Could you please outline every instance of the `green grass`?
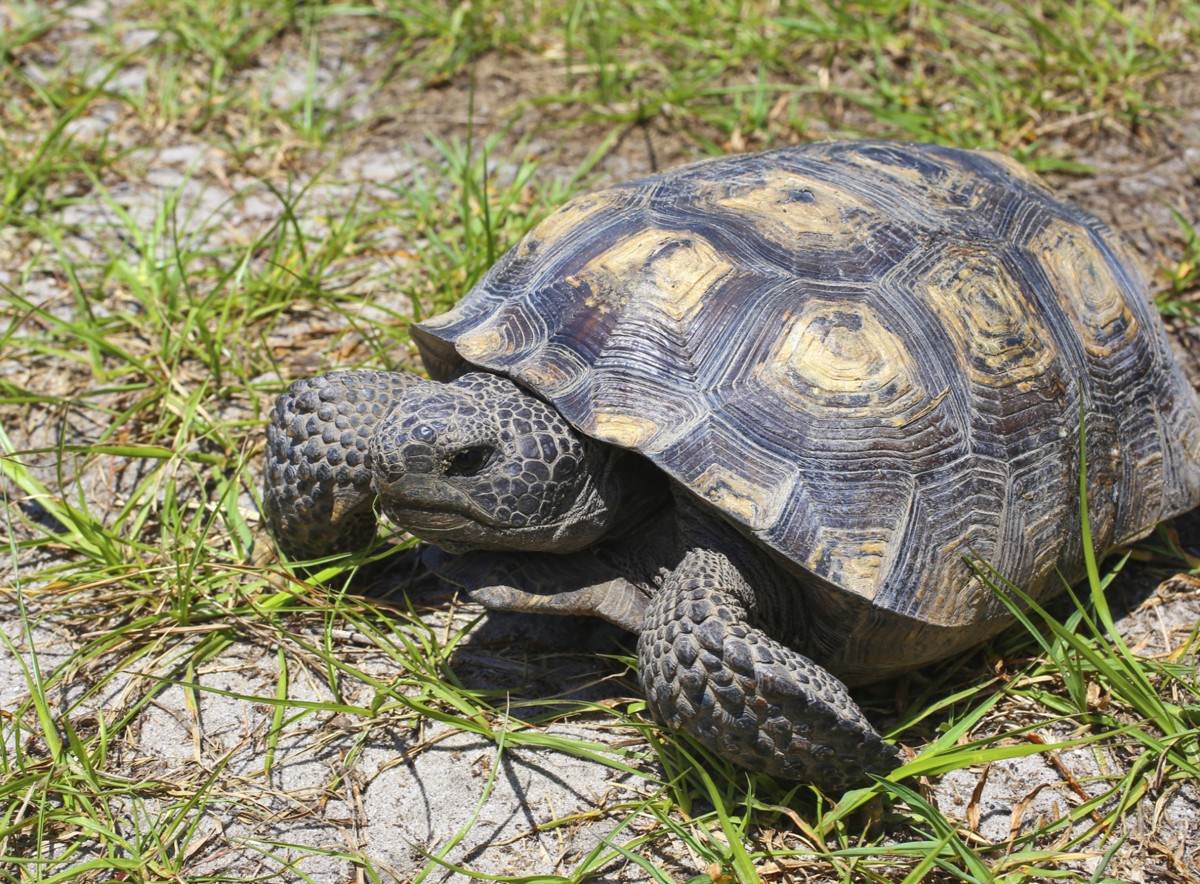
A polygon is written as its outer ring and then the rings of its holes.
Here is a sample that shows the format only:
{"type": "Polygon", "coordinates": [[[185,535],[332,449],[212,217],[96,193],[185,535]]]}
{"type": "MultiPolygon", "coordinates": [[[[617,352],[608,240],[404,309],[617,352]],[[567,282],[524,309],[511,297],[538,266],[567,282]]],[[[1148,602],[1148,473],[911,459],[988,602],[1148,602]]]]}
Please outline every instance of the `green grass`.
{"type": "MultiPolygon", "coordinates": [[[[359,596],[376,574],[371,562],[329,562],[309,581],[275,561],[255,514],[262,422],[287,380],[337,366],[411,367],[407,323],[446,309],[540,217],[605,174],[611,157],[640,157],[649,143],[658,162],[832,134],[873,134],[1006,149],[1040,169],[1067,169],[1110,137],[1150,140],[1172,111],[1167,80],[1200,37],[1200,7],[1192,1],[1134,5],[1052,2],[1009,8],[981,2],[532,2],[136,0],[110,22],[79,19],[82,4],[7,3],[0,38],[0,463],[6,568],[0,580],[5,654],[21,649],[20,679],[0,708],[0,881],[239,880],[334,857],[373,881],[392,880],[370,845],[349,838],[288,846],[270,823],[297,810],[282,780],[297,732],[339,754],[313,805],[357,794],[361,764],[382,741],[406,738],[396,764],[413,762],[451,731],[474,735],[495,748],[466,822],[445,840],[424,844],[422,880],[439,880],[456,844],[468,842],[510,756],[534,750],[595,761],[625,783],[598,807],[539,816],[542,833],[566,832],[603,816],[614,825],[605,840],[541,879],[515,867],[503,880],[589,881],[624,863],[645,881],[1082,881],[1075,859],[1138,810],[1197,780],[1199,707],[1195,631],[1170,657],[1145,656],[1116,639],[1102,593],[1109,576],[1094,568],[1074,612],[1024,614],[1033,639],[1009,634],[992,646],[995,677],[929,676],[911,683],[907,705],[883,708],[914,755],[902,771],[916,778],[1082,747],[1111,766],[1086,799],[996,845],[940,811],[911,779],[834,797],[747,774],[648,723],[625,657],[598,664],[596,677],[617,683],[606,702],[521,692],[528,660],[511,650],[514,684],[480,686],[463,642],[477,624],[443,597],[433,611],[359,596]],[[136,763],[139,733],[167,707],[196,744],[187,765],[136,763]],[[223,744],[202,736],[216,702],[235,703],[262,722],[254,737],[223,744]],[[352,180],[346,162],[385,153],[396,174],[352,180]],[[221,687],[223,673],[245,667],[269,674],[257,689],[221,687]],[[155,151],[195,149],[166,179],[155,151]],[[597,722],[620,739],[580,739],[569,726],[597,722]],[[221,866],[230,845],[262,866],[221,866]]],[[[1165,312],[1192,317],[1197,283],[1196,219],[1179,214],[1155,287],[1165,312]]],[[[1088,880],[1121,879],[1114,854],[1088,880]]]]}
{"type": "Polygon", "coordinates": [[[1174,261],[1163,268],[1163,275],[1167,278],[1168,287],[1161,291],[1157,298],[1158,308],[1163,315],[1190,318],[1195,316],[1195,294],[1200,288],[1200,234],[1196,229],[1196,222],[1190,221],[1179,212],[1172,210],[1173,215],[1179,228],[1182,240],[1182,247],[1174,261]]]}

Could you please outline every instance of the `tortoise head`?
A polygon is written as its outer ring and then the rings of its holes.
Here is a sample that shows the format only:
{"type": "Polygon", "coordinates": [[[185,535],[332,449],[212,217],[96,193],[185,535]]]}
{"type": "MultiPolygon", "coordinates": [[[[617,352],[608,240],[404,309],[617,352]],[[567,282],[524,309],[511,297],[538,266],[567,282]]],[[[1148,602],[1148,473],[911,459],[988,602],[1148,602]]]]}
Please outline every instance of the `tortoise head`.
{"type": "Polygon", "coordinates": [[[449,552],[484,549],[568,552],[584,548],[604,535],[615,520],[622,492],[616,451],[575,432],[556,410],[507,379],[485,373],[469,373],[448,384],[425,382],[412,384],[370,439],[371,486],[385,515],[396,525],[449,552]]]}

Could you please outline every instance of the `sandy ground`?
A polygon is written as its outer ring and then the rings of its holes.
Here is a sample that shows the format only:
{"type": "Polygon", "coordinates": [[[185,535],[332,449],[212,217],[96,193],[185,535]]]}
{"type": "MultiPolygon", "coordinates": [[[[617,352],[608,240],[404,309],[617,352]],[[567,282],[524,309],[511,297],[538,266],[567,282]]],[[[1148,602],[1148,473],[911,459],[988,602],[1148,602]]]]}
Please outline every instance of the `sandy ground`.
{"type": "MultiPolygon", "coordinates": [[[[370,723],[350,715],[294,714],[281,732],[269,775],[263,773],[273,709],[252,699],[274,695],[279,663],[272,637],[247,634],[195,674],[201,693],[170,687],[140,713],[112,747],[112,763],[131,778],[183,784],[211,776],[219,781],[185,863],[190,874],[278,874],[277,880],[350,881],[369,879],[365,865],[385,880],[408,881],[429,864],[429,852],[451,845],[445,858],[486,874],[564,873],[604,842],[650,787],[646,779],[552,750],[509,747],[418,717],[370,723]],[[287,845],[356,853],[358,865],[287,845]],[[298,855],[297,871],[278,871],[298,855]]],[[[181,128],[161,133],[120,129],[128,109],[102,100],[70,125],[81,135],[109,128],[131,151],[108,186],[112,201],[149,224],[165,199],[176,199],[182,237],[191,218],[214,242],[270,227],[283,211],[264,184],[286,160],[298,186],[321,169],[321,183],[300,201],[299,218],[326,218],[352,198],[380,199],[435,153],[424,133],[461,134],[466,124],[467,83],[459,80],[421,93],[411,81],[365,90],[378,70],[353,68],[352,59],[372,57],[369,32],[331,35],[319,77],[330,86],[322,95],[347,118],[374,121],[334,155],[255,157],[235,163],[220,147],[181,128]]],[[[1176,91],[1182,108],[1153,138],[1105,133],[1069,150],[1096,167],[1096,174],[1056,180],[1072,198],[1126,232],[1151,270],[1179,250],[1180,239],[1169,209],[1200,219],[1200,101],[1193,70],[1176,91]]],[[[456,652],[456,674],[526,701],[542,697],[621,702],[633,688],[620,667],[597,654],[621,650],[613,631],[585,621],[486,615],[456,652]]],[[[1123,762],[1106,751],[1080,750],[950,773],[928,788],[938,807],[993,843],[1060,814],[1100,787],[1097,776],[1123,762]]],[[[1194,784],[1163,784],[1127,822],[1128,841],[1108,873],[1126,881],[1195,880],[1200,874],[1200,794],[1194,784]]],[[[22,627],[12,587],[54,559],[53,552],[0,558],[0,625],[18,653],[0,646],[0,709],[13,710],[26,692],[26,667],[35,651],[44,672],[62,664],[87,636],[75,610],[56,610],[51,597],[30,596],[32,628],[22,627]]],[[[474,125],[482,132],[506,130],[511,141],[525,138],[547,176],[573,168],[590,144],[562,144],[537,114],[521,105],[554,71],[484,58],[476,70],[474,125]]],[[[1127,604],[1121,627],[1133,642],[1153,648],[1175,647],[1200,619],[1200,590],[1180,579],[1158,589],[1161,573],[1133,568],[1116,592],[1127,604]]],[[[342,318],[327,316],[296,316],[269,337],[288,380],[318,368],[332,338],[349,358],[362,351],[342,318]]],[[[620,180],[670,165],[695,151],[662,121],[630,128],[598,166],[597,181],[620,180]]],[[[99,399],[66,415],[8,409],[4,423],[18,450],[96,438],[105,425],[99,399]]],[[[74,309],[62,275],[22,272],[38,243],[0,230],[1,282],[57,314],[74,309]]],[[[90,232],[65,248],[79,257],[117,246],[113,204],[84,191],[62,211],[62,221],[90,232]]],[[[639,735],[598,713],[563,719],[547,728],[631,753],[634,766],[654,777],[639,735]]],[[[174,664],[196,637],[186,636],[82,704],[84,709],[123,709],[145,688],[139,674],[177,674],[174,664]]],[[[413,592],[413,605],[436,633],[454,630],[480,614],[446,587],[424,584],[413,592]]],[[[273,71],[269,94],[281,104],[304,89],[306,54],[286,43],[268,48],[261,70],[273,71]]],[[[8,380],[56,396],[87,380],[77,369],[43,362],[3,366],[8,380]]],[[[650,857],[680,881],[702,873],[707,863],[672,838],[659,838],[650,857]]],[[[131,831],[161,826],[174,798],[167,790],[120,804],[131,831]]],[[[298,657],[290,674],[290,699],[333,699],[320,668],[298,657]]],[[[346,629],[338,653],[382,682],[402,677],[346,629]]],[[[119,499],[125,475],[98,468],[78,479],[101,511],[119,499]]],[[[65,34],[71,50],[88,57],[88,16],[112,14],[108,4],[90,2],[74,10],[78,25],[65,34]]],[[[646,872],[628,860],[616,860],[600,881],[648,881],[646,872]]],[[[1038,712],[1014,706],[991,723],[998,729],[1032,721],[1038,712]]],[[[364,684],[347,679],[342,703],[371,703],[364,684]]],[[[379,316],[406,310],[401,294],[380,292],[379,316]]],[[[146,72],[131,64],[115,85],[135,91],[146,72]]],[[[640,815],[614,838],[621,843],[655,823],[640,815]]],[[[364,271],[372,279],[398,270],[394,253],[364,271]]],[[[72,702],[90,682],[82,671],[59,702],[72,702]]],[[[1077,865],[1095,869],[1101,845],[1090,844],[1077,865]]],[[[865,691],[866,702],[897,695],[895,684],[865,691]]],[[[408,586],[396,577],[373,591],[399,593],[408,586]]],[[[824,880],[824,873],[806,866],[795,879],[824,880]]],[[[1038,731],[1046,740],[1069,735],[1061,726],[1038,731]]],[[[427,880],[460,880],[452,871],[437,870],[427,880]]],[[[54,464],[43,455],[44,475],[53,480],[54,464]]],[[[414,246],[397,231],[397,252],[414,246]]],[[[982,655],[964,668],[977,671],[987,664],[982,655]]]]}

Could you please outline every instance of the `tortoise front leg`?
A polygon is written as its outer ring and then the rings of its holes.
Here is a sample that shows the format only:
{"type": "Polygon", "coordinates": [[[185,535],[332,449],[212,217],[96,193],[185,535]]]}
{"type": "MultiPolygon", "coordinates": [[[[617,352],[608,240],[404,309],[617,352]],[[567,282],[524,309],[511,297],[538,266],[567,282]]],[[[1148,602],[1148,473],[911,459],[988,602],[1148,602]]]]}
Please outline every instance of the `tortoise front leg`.
{"type": "Polygon", "coordinates": [[[269,529],[283,551],[293,558],[312,558],[367,548],[377,532],[367,444],[377,425],[386,417],[403,391],[422,380],[408,374],[366,370],[333,372],[293,383],[275,404],[267,430],[263,508],[269,529]]]}
{"type": "Polygon", "coordinates": [[[737,568],[722,554],[708,550],[692,550],[649,604],[639,642],[639,676],[654,715],[666,725],[685,731],[718,754],[744,767],[784,778],[811,782],[830,794],[864,783],[867,773],[885,773],[897,765],[898,754],[870,725],[839,680],[808,658],[774,640],[750,622],[743,600],[754,596],[737,568]]]}

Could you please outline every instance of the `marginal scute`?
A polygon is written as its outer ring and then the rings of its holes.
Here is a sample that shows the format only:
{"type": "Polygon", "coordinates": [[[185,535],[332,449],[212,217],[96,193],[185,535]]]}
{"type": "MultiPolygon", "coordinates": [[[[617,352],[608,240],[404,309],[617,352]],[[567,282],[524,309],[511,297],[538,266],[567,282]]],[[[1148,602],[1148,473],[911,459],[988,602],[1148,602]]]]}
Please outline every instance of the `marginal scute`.
{"type": "Polygon", "coordinates": [[[720,510],[734,515],[744,524],[756,531],[765,531],[777,523],[791,489],[789,484],[782,483],[770,485],[749,481],[746,476],[724,466],[712,464],[692,481],[692,486],[701,497],[720,510]]]}
{"type": "Polygon", "coordinates": [[[526,354],[516,369],[528,385],[550,397],[566,393],[581,383],[590,369],[576,352],[564,344],[556,342],[551,342],[529,354],[526,354]]]}
{"type": "Polygon", "coordinates": [[[626,448],[637,450],[647,447],[660,428],[652,419],[634,415],[596,411],[588,433],[598,439],[626,448]]]}
{"type": "Polygon", "coordinates": [[[464,337],[458,341],[458,348],[461,355],[470,362],[483,363],[489,360],[509,354],[514,350],[512,343],[506,339],[500,332],[494,329],[486,328],[480,331],[464,337]]]}
{"type": "Polygon", "coordinates": [[[865,598],[872,599],[878,591],[881,576],[885,573],[886,561],[891,534],[884,526],[840,527],[821,526],[816,533],[816,542],[807,555],[804,564],[815,573],[827,574],[829,579],[865,598]]]}

